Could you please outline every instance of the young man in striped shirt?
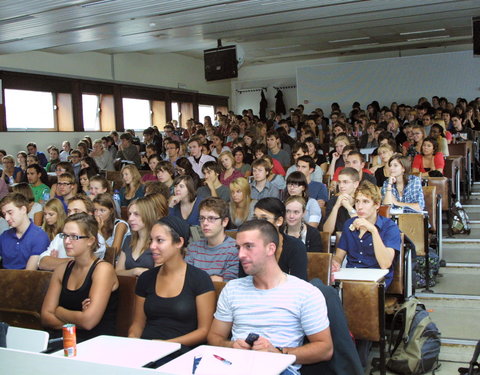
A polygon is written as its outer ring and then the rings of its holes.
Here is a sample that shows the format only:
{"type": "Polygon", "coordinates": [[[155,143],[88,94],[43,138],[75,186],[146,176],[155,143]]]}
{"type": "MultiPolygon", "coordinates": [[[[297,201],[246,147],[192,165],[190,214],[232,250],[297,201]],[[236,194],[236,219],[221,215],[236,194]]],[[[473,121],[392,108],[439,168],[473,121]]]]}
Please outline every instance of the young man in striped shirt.
{"type": "Polygon", "coordinates": [[[228,281],[238,277],[239,267],[238,251],[235,240],[225,234],[225,228],[228,223],[228,206],[226,202],[217,197],[210,197],[203,200],[199,206],[199,216],[200,226],[205,239],[189,244],[185,258],[186,262],[207,272],[211,277],[213,281],[228,281]]]}
{"type": "Polygon", "coordinates": [[[307,364],[330,360],[334,352],[324,296],[318,288],[294,276],[285,274],[279,267],[275,255],[279,240],[279,234],[274,225],[265,220],[251,220],[243,224],[239,229],[236,240],[240,259],[244,270],[249,276],[230,281],[224,288],[219,298],[213,322],[207,339],[209,344],[247,350],[269,351],[273,353],[294,354],[297,362],[285,370],[281,375],[298,375],[301,364],[307,364]],[[255,333],[260,336],[251,345],[245,340],[250,333],[255,333]],[[304,344],[305,335],[310,342],[304,344]]]}

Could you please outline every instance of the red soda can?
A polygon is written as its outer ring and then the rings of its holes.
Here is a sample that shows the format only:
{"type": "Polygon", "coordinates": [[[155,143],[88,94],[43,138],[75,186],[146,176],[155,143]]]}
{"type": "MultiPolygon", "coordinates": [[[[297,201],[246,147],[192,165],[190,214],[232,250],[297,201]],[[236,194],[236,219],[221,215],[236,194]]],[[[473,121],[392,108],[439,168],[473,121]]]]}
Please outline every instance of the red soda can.
{"type": "Polygon", "coordinates": [[[66,324],[62,326],[63,336],[64,356],[67,357],[72,357],[76,356],[77,352],[76,341],[76,328],[75,324],[66,324]]]}

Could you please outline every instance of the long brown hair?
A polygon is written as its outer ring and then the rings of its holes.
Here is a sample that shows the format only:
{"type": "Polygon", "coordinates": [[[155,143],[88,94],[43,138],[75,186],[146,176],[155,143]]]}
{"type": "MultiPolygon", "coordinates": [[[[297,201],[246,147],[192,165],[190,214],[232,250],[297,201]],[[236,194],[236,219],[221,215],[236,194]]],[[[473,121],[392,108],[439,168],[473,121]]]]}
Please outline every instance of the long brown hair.
{"type": "MultiPolygon", "coordinates": [[[[125,182],[123,184],[126,189],[126,195],[131,196],[135,194],[135,193],[141,185],[141,176],[136,166],[132,165],[125,165],[121,170],[122,173],[124,170],[129,170],[132,176],[132,180],[131,184],[127,185],[125,182]]],[[[122,174],[123,177],[123,173],[122,174]]]]}
{"type": "Polygon", "coordinates": [[[115,223],[116,215],[115,205],[113,199],[111,195],[107,193],[98,194],[93,200],[93,204],[94,203],[106,208],[110,211],[108,218],[104,224],[101,230],[102,236],[106,239],[110,238],[113,233],[115,223]]]}
{"type": "Polygon", "coordinates": [[[63,230],[64,223],[66,219],[66,215],[64,207],[61,201],[56,198],[48,200],[44,207],[44,212],[47,208],[57,213],[57,220],[55,224],[51,225],[47,225],[45,218],[42,225],[42,229],[46,232],[50,240],[53,240],[55,236],[63,230]]]}

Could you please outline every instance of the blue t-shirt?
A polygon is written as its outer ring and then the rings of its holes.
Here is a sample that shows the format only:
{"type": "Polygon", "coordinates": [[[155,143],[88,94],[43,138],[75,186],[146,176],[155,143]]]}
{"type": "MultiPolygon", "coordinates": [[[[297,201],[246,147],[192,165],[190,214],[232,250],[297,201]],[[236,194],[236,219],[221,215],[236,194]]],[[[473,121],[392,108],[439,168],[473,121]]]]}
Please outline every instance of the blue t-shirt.
{"type": "Polygon", "coordinates": [[[178,217],[185,220],[188,224],[192,226],[196,226],[200,225],[199,218],[199,206],[202,199],[201,197],[197,197],[192,208],[192,210],[188,217],[186,219],[182,217],[181,208],[179,203],[169,209],[169,215],[177,216],[178,217]]]}
{"type": "Polygon", "coordinates": [[[3,267],[7,269],[25,269],[30,256],[39,255],[47,249],[50,243],[49,238],[45,231],[35,225],[31,222],[26,231],[20,239],[17,237],[15,228],[9,229],[0,235],[0,255],[3,261],[3,267]]]}
{"type": "Polygon", "coordinates": [[[327,202],[329,198],[328,195],[328,191],[326,185],[320,182],[315,181],[311,181],[308,186],[308,192],[309,198],[311,198],[317,200],[323,200],[327,202]]]}
{"type": "MultiPolygon", "coordinates": [[[[360,230],[351,231],[349,227],[357,217],[353,217],[345,222],[340,240],[337,247],[347,252],[347,268],[366,268],[381,269],[375,256],[373,244],[373,238],[371,233],[367,231],[360,239],[359,236],[360,230]]],[[[377,214],[377,219],[375,225],[378,229],[381,238],[385,246],[393,249],[397,252],[400,250],[401,242],[400,230],[394,221],[377,214]]],[[[388,273],[385,277],[385,282],[387,289],[393,279],[393,273],[394,265],[393,261],[388,273]]]]}

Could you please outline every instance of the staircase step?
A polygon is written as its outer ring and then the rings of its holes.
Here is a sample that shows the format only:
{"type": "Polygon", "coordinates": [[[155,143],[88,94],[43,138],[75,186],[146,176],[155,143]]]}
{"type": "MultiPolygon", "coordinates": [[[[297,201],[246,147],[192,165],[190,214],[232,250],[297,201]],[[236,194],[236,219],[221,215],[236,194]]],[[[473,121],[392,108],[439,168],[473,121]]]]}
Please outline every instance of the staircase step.
{"type": "MultiPolygon", "coordinates": [[[[447,262],[447,267],[442,267],[440,270],[441,277],[436,278],[437,283],[434,287],[430,288],[436,293],[442,294],[461,295],[480,296],[480,284],[478,281],[480,277],[480,267],[457,267],[449,266],[447,262]]],[[[479,309],[480,307],[480,298],[479,300],[479,309]]]]}

